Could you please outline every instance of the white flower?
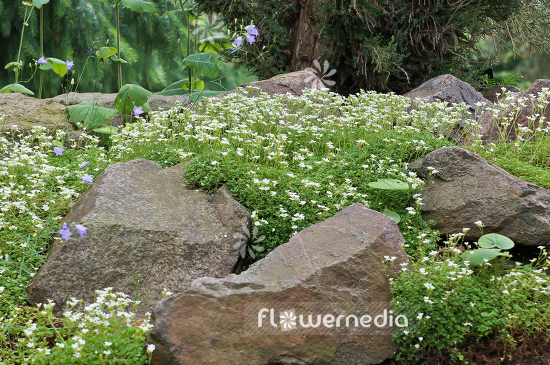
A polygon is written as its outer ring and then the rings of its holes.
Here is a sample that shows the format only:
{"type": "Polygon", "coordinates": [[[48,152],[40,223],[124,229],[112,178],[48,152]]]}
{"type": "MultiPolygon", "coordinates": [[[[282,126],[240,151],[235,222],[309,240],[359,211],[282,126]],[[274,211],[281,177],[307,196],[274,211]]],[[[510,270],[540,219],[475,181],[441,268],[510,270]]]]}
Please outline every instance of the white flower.
{"type": "Polygon", "coordinates": [[[155,349],[155,345],[153,344],[149,344],[147,347],[147,352],[153,352],[155,349]]]}
{"type": "Polygon", "coordinates": [[[431,290],[435,289],[435,288],[432,284],[428,282],[429,283],[424,283],[424,285],[427,289],[431,290]]]}

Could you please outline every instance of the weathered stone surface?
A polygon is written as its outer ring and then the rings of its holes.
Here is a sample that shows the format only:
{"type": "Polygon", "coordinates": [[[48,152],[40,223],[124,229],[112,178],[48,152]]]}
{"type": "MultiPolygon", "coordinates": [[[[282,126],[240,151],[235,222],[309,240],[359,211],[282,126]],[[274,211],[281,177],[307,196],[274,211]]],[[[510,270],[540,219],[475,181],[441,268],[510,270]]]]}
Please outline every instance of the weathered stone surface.
{"type": "MultiPolygon", "coordinates": [[[[403,95],[404,96],[414,100],[416,99],[429,102],[440,101],[446,102],[449,106],[457,104],[464,103],[468,105],[468,114],[463,117],[474,120],[480,115],[482,111],[493,107],[492,103],[486,99],[470,85],[449,74],[444,74],[427,81],[415,89],[403,95]]],[[[447,136],[448,138],[456,143],[461,144],[470,139],[466,132],[468,129],[465,122],[459,122],[447,136]]]]}
{"type": "Polygon", "coordinates": [[[13,129],[23,132],[29,131],[36,126],[42,126],[46,128],[50,131],[61,129],[70,131],[75,130],[73,123],[69,123],[65,107],[56,101],[51,99],[38,99],[18,93],[0,93],[0,115],[5,115],[4,124],[0,126],[0,133],[11,131],[13,129]]]}
{"type": "Polygon", "coordinates": [[[444,147],[430,153],[412,163],[410,168],[426,181],[422,194],[423,204],[420,211],[424,220],[433,220],[437,223],[434,228],[445,234],[462,232],[463,228],[470,228],[465,237],[466,241],[477,240],[480,236],[480,231],[473,223],[481,219],[485,226],[483,233],[497,233],[507,236],[517,244],[529,246],[547,245],[550,241],[550,191],[515,177],[500,168],[469,151],[456,147],[444,147]],[[438,171],[434,178],[428,178],[429,172],[428,167],[433,167],[438,171]]]}
{"type": "MultiPolygon", "coordinates": [[[[60,129],[75,133],[76,129],[68,115],[67,106],[78,104],[82,102],[94,102],[106,108],[116,109],[114,103],[117,94],[85,93],[72,93],[59,95],[53,98],[45,99],[39,99],[18,93],[12,93],[0,94],[0,115],[5,114],[4,126],[0,125],[0,133],[9,131],[13,128],[23,132],[29,131],[35,126],[44,126],[50,132],[60,129]]],[[[169,109],[174,107],[176,102],[180,102],[186,99],[182,96],[171,96],[151,95],[148,101],[149,105],[153,111],[169,109]]],[[[105,125],[118,126],[122,125],[123,118],[121,114],[117,113],[113,119],[105,125]]]]}
{"type": "Polygon", "coordinates": [[[494,113],[490,110],[482,116],[479,121],[481,129],[482,140],[488,142],[498,140],[500,136],[499,129],[505,131],[506,135],[506,140],[516,140],[518,133],[518,128],[523,127],[528,127],[532,129],[539,127],[544,128],[548,126],[550,122],[550,109],[548,106],[550,103],[550,93],[547,92],[545,96],[541,96],[540,102],[536,102],[535,106],[539,103],[539,107],[534,107],[533,100],[537,100],[544,88],[550,89],[550,80],[538,79],[527,89],[518,93],[512,93],[510,100],[501,100],[504,112],[500,114],[498,124],[494,119],[494,113]],[[513,122],[506,128],[501,124],[503,123],[502,116],[513,116],[513,122]],[[515,109],[521,102],[525,105],[518,114],[515,109]],[[532,122],[528,119],[536,114],[540,114],[532,122]],[[546,123],[540,124],[540,116],[544,116],[546,123]]]}
{"type": "Polygon", "coordinates": [[[480,91],[483,97],[488,100],[494,104],[499,100],[500,100],[504,97],[504,93],[510,92],[511,93],[515,93],[520,92],[520,89],[516,87],[510,86],[499,85],[495,85],[484,89],[480,91]]]}
{"type": "MultiPolygon", "coordinates": [[[[157,347],[153,354],[153,364],[259,364],[377,364],[394,355],[396,350],[390,336],[366,336],[297,335],[281,333],[279,328],[277,335],[265,335],[243,329],[247,314],[244,306],[259,303],[291,303],[299,307],[305,303],[389,302],[391,298],[388,276],[394,276],[387,264],[383,264],[384,256],[396,256],[394,267],[398,268],[400,263],[408,263],[408,259],[401,247],[404,241],[394,220],[378,212],[365,208],[362,204],[356,203],[346,208],[331,218],[303,230],[240,275],[232,274],[222,279],[205,277],[195,280],[189,290],[160,301],[153,312],[151,342],[157,347]]],[[[258,315],[248,312],[254,321],[258,315]]]]}
{"type": "Polygon", "coordinates": [[[480,102],[492,108],[492,103],[485,98],[470,85],[449,74],[444,74],[429,80],[413,90],[403,95],[411,99],[418,99],[431,102],[436,101],[443,101],[448,103],[449,105],[463,103],[468,104],[470,108],[470,113],[475,113],[476,109],[476,104],[480,102]]]}
{"type": "MultiPolygon", "coordinates": [[[[278,75],[266,80],[252,82],[247,84],[245,84],[236,89],[228,91],[208,99],[219,99],[238,92],[245,91],[247,95],[251,97],[258,96],[260,92],[264,92],[270,95],[284,94],[289,93],[294,96],[301,96],[305,88],[317,90],[325,87],[322,81],[313,73],[309,71],[298,71],[290,73],[278,75]]],[[[202,99],[191,109],[195,111],[200,111],[201,103],[207,99],[202,99]]]]}
{"type": "MultiPolygon", "coordinates": [[[[65,106],[75,105],[84,102],[94,102],[105,108],[117,109],[114,104],[117,94],[115,93],[110,94],[90,93],[78,93],[70,92],[72,93],[59,95],[52,99],[65,106]]],[[[169,96],[156,95],[152,94],[148,99],[147,103],[153,111],[164,110],[170,109],[176,106],[176,103],[181,103],[187,98],[179,95],[169,96]]],[[[117,113],[112,120],[105,124],[119,127],[123,122],[123,116],[119,113],[117,113]]]]}
{"type": "Polygon", "coordinates": [[[81,238],[75,231],[68,241],[59,242],[54,249],[30,286],[28,300],[31,304],[42,303],[50,298],[60,305],[72,297],[92,301],[95,290],[111,287],[132,296],[139,296],[141,312],[150,311],[159,299],[164,288],[176,292],[186,289],[194,279],[205,276],[223,277],[229,274],[239,255],[238,248],[242,233],[252,220],[246,209],[233,199],[226,189],[222,188],[212,196],[200,191],[187,189],[185,185],[184,170],[181,164],[163,170],[157,163],[142,159],[110,165],[77,201],[69,214],[63,221],[69,224],[74,221],[88,228],[88,232],[81,238]]]}

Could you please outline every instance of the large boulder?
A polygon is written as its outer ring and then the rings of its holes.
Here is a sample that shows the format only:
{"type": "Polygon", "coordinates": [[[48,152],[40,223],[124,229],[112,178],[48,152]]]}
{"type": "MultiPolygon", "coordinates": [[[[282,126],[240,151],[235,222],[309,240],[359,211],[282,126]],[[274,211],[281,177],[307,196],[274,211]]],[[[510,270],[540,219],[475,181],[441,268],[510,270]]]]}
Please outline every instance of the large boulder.
{"type": "Polygon", "coordinates": [[[184,177],[184,169],[181,164],[163,170],[156,162],[140,159],[109,166],[77,201],[63,221],[69,225],[74,221],[89,229],[81,238],[76,232],[66,241],[58,242],[30,286],[28,300],[30,304],[44,303],[49,299],[55,300],[58,311],[66,300],[73,297],[89,302],[93,300],[95,290],[111,287],[141,300],[140,312],[150,311],[159,299],[164,288],[176,292],[186,289],[194,279],[205,276],[224,277],[230,273],[239,256],[238,250],[242,235],[248,229],[251,219],[246,209],[233,199],[226,189],[222,188],[212,196],[200,191],[186,189],[184,177]]]}
{"type": "MultiPolygon", "coordinates": [[[[53,98],[43,99],[39,99],[18,93],[0,93],[0,115],[6,115],[5,119],[0,126],[0,133],[16,130],[25,133],[30,132],[34,126],[44,126],[48,132],[54,132],[58,129],[64,130],[69,132],[73,135],[77,135],[75,126],[70,119],[66,107],[84,102],[94,102],[103,107],[115,109],[114,102],[117,94],[86,93],[72,93],[59,95],[53,98]]],[[[153,111],[166,110],[174,107],[177,102],[181,102],[186,99],[182,96],[170,96],[152,95],[147,102],[153,111]]],[[[120,126],[123,122],[123,118],[121,114],[117,112],[113,119],[105,125],[120,126]]]]}
{"type": "Polygon", "coordinates": [[[294,328],[275,327],[266,323],[274,321],[270,314],[260,310],[265,307],[276,309],[276,325],[281,315],[299,316],[346,313],[342,305],[364,310],[371,304],[387,306],[391,299],[389,280],[402,263],[408,264],[407,256],[401,247],[404,241],[394,220],[378,212],[365,208],[362,204],[356,203],[344,209],[331,218],[303,230],[291,238],[289,242],[278,247],[240,275],[232,274],[224,278],[202,278],[195,280],[189,290],[160,301],[154,310],[152,320],[154,327],[150,340],[155,346],[152,363],[157,365],[188,364],[363,364],[377,364],[394,356],[396,350],[389,331],[357,334],[353,331],[336,335],[329,327],[305,328],[297,322],[294,328]],[[394,256],[393,269],[383,259],[389,256],[394,256]],[[262,326],[258,321],[264,315],[262,326]]]}
{"type": "Polygon", "coordinates": [[[468,128],[466,118],[468,118],[473,121],[481,115],[483,111],[493,107],[493,103],[485,98],[469,84],[460,80],[454,76],[449,74],[443,74],[427,81],[418,87],[403,95],[404,96],[413,100],[417,100],[427,102],[443,101],[449,106],[463,103],[468,105],[468,113],[464,117],[464,121],[455,126],[453,130],[447,137],[451,140],[459,144],[472,139],[466,134],[471,133],[471,128],[468,128]]]}
{"type": "Polygon", "coordinates": [[[519,92],[513,92],[508,99],[501,97],[498,104],[494,106],[501,111],[496,117],[494,112],[490,110],[481,117],[479,121],[481,129],[482,140],[486,142],[494,141],[501,138],[508,141],[516,139],[519,133],[520,128],[528,128],[533,130],[539,127],[543,128],[548,126],[550,119],[550,80],[538,79],[530,87],[523,91],[519,92]],[[545,118],[546,124],[540,125],[541,115],[545,118]],[[505,126],[506,121],[510,124],[505,126]],[[505,137],[501,135],[504,131],[505,137]]]}
{"type": "Polygon", "coordinates": [[[483,233],[496,233],[507,236],[517,244],[528,246],[546,246],[550,241],[550,191],[515,177],[502,169],[469,151],[458,147],[444,147],[430,153],[410,164],[410,169],[426,180],[422,195],[421,215],[426,220],[435,220],[435,228],[443,234],[462,232],[463,228],[470,228],[465,237],[466,241],[477,240],[480,236],[480,231],[473,222],[481,220],[485,226],[483,233]],[[438,172],[430,178],[430,168],[434,168],[438,172]]]}
{"type": "Polygon", "coordinates": [[[36,126],[41,126],[50,131],[54,131],[60,129],[70,131],[75,131],[74,124],[69,123],[65,107],[57,101],[50,99],[38,99],[19,93],[0,93],[0,115],[6,115],[2,125],[0,123],[0,133],[5,133],[13,130],[23,132],[29,132],[36,126]]]}
{"type": "Polygon", "coordinates": [[[267,95],[290,94],[297,97],[302,96],[304,89],[310,89],[317,90],[326,88],[321,80],[313,72],[307,71],[297,71],[289,73],[278,75],[266,80],[256,81],[242,85],[238,89],[231,90],[210,98],[203,99],[194,105],[187,102],[183,102],[183,106],[191,108],[191,110],[200,112],[201,107],[204,102],[208,100],[214,101],[234,94],[243,92],[250,97],[258,96],[262,92],[269,94],[267,95]]]}

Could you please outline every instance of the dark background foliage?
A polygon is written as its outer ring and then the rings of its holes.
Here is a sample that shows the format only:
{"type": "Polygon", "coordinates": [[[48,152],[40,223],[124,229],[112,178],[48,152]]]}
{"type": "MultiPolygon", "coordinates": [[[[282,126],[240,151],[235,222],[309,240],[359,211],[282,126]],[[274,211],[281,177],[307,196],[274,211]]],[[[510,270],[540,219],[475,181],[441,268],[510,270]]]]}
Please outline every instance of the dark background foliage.
{"type": "MultiPolygon", "coordinates": [[[[46,72],[44,94],[47,98],[64,92],[71,78],[77,80],[83,70],[78,92],[118,92],[116,64],[109,59],[100,64],[95,57],[95,51],[104,46],[115,46],[116,38],[114,0],[52,0],[41,8],[44,9],[44,56],[57,58],[63,60],[74,60],[75,67],[62,79],[51,71],[46,72]],[[88,52],[88,47],[92,47],[92,53],[88,52]]],[[[187,22],[178,5],[171,0],[154,1],[158,13],[138,13],[124,7],[120,6],[121,46],[121,56],[129,63],[123,66],[123,83],[138,84],[154,92],[160,91],[169,84],[188,76],[183,72],[182,60],[186,56],[187,22]]],[[[0,0],[0,83],[0,87],[14,82],[14,72],[4,69],[5,65],[17,59],[25,7],[20,0],[0,0]]],[[[39,10],[35,8],[24,36],[21,57],[24,64],[33,63],[41,57],[39,40],[39,10]]],[[[236,70],[230,65],[222,65],[220,71],[225,77],[217,88],[221,90],[234,88],[251,79],[244,69],[236,70]]],[[[38,72],[25,86],[35,92],[38,88],[38,72]]],[[[25,67],[22,77],[23,82],[32,77],[32,68],[25,67]]]]}
{"type": "Polygon", "coordinates": [[[198,7],[206,12],[219,11],[228,25],[233,18],[249,20],[260,18],[264,20],[257,45],[258,49],[264,46],[270,50],[268,57],[255,59],[251,56],[243,62],[251,67],[260,78],[267,78],[279,73],[297,71],[290,61],[294,50],[302,40],[292,36],[300,33],[297,28],[305,26],[304,12],[308,3],[315,3],[305,17],[315,23],[315,30],[322,44],[313,45],[311,52],[304,52],[299,56],[310,61],[308,66],[312,67],[315,48],[324,49],[320,61],[328,60],[332,68],[336,69],[336,91],[342,94],[356,93],[359,89],[405,93],[432,77],[445,73],[450,73],[475,86],[481,86],[481,74],[493,62],[490,57],[483,58],[479,51],[478,43],[488,36],[493,36],[501,47],[516,47],[523,44],[529,45],[532,51],[549,50],[549,44],[547,36],[550,28],[549,7],[547,0],[362,0],[346,1],[342,0],[264,1],[260,3],[250,0],[197,0],[198,7]]]}

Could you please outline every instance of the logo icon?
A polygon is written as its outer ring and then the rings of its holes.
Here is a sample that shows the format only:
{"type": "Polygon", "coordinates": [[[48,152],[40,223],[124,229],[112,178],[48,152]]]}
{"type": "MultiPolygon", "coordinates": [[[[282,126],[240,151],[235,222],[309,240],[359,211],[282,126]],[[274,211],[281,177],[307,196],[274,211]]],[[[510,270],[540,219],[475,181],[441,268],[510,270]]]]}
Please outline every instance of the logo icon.
{"type": "Polygon", "coordinates": [[[280,323],[282,327],[281,328],[282,331],[289,331],[296,328],[296,322],[297,318],[295,314],[295,312],[292,308],[292,310],[283,311],[280,315],[280,323]]]}
{"type": "Polygon", "coordinates": [[[327,78],[337,73],[335,69],[329,70],[329,63],[326,59],[323,64],[323,69],[318,60],[313,60],[314,68],[308,67],[304,70],[314,73],[317,77],[310,76],[304,80],[307,82],[313,81],[311,87],[312,88],[320,89],[324,88],[328,88],[330,86],[335,86],[336,82],[327,78]]]}
{"type": "Polygon", "coordinates": [[[244,233],[239,233],[240,238],[242,239],[242,243],[235,245],[235,249],[238,245],[241,258],[245,259],[248,254],[253,260],[257,257],[253,251],[262,252],[266,249],[264,247],[257,245],[265,239],[265,235],[258,236],[258,227],[255,225],[252,231],[252,237],[250,234],[250,230],[245,227],[244,233]]]}
{"type": "Polygon", "coordinates": [[[192,39],[196,39],[201,46],[200,47],[201,51],[208,47],[207,44],[214,48],[218,47],[222,44],[226,34],[223,31],[225,24],[222,19],[218,18],[217,13],[211,13],[207,15],[203,13],[201,17],[197,17],[193,23],[195,27],[191,33],[192,35],[192,39]]]}

